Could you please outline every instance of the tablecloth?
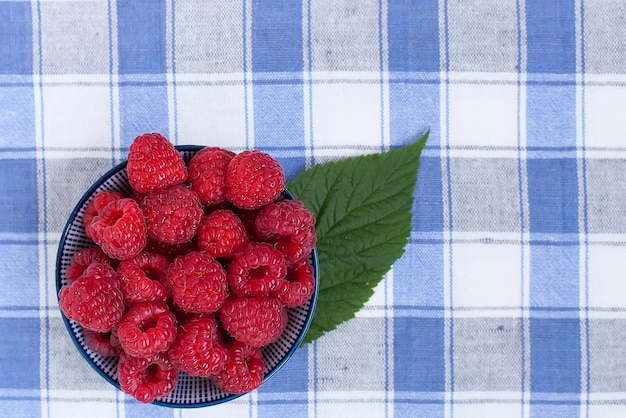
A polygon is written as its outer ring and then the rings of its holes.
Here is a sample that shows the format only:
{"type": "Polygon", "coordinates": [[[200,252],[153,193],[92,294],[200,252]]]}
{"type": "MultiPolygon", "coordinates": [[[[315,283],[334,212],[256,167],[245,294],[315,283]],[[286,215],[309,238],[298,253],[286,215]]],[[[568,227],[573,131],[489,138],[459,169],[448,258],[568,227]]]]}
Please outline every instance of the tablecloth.
{"type": "Polygon", "coordinates": [[[626,417],[626,59],[626,5],[623,0],[588,1],[582,0],[308,0],[300,1],[154,0],[0,1],[0,408],[10,417],[200,417],[626,417]],[[161,132],[176,144],[217,145],[236,151],[255,148],[271,153],[282,163],[288,180],[312,164],[394,148],[413,141],[429,129],[431,134],[422,157],[414,201],[412,230],[406,250],[356,317],[296,352],[289,364],[256,391],[225,404],[202,409],[173,409],[139,403],[114,388],[91,369],[76,350],[62,322],[54,284],[56,249],[67,217],[88,185],[126,156],[132,139],[144,132],[161,132]]]}

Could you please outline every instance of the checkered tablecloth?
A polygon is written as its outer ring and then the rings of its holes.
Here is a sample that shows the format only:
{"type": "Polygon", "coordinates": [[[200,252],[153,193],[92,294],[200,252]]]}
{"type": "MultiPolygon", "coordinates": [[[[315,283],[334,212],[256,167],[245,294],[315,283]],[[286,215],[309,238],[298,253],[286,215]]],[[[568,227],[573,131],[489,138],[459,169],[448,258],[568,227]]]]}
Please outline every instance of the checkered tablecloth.
{"type": "Polygon", "coordinates": [[[626,5],[623,0],[367,0],[245,1],[210,0],[0,0],[0,410],[8,417],[363,417],[625,417],[626,411],[626,5]],[[58,242],[67,217],[88,185],[126,156],[130,142],[142,132],[161,131],[175,143],[217,145],[237,151],[254,147],[276,155],[290,180],[311,164],[396,147],[414,140],[430,128],[430,138],[424,153],[415,195],[412,233],[404,254],[355,318],[299,351],[284,368],[258,390],[221,406],[199,409],[174,409],[140,404],[114,388],[89,367],[71,342],[58,310],[54,273],[58,242]]]}

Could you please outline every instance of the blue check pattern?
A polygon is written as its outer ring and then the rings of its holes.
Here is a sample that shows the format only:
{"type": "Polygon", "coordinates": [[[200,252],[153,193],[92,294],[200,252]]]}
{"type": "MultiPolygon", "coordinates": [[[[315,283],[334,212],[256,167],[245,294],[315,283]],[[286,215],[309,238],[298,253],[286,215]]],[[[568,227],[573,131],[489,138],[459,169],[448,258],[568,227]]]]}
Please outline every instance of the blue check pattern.
{"type": "Polygon", "coordinates": [[[213,414],[232,417],[626,417],[626,135],[626,4],[621,0],[469,0],[380,0],[228,1],[174,0],[0,1],[0,336],[0,402],[7,416],[26,417],[192,417],[213,414]],[[420,136],[430,130],[415,194],[412,231],[406,250],[357,317],[297,352],[287,366],[255,392],[209,410],[174,409],[142,405],[113,388],[84,363],[60,320],[54,285],[54,266],[59,238],[70,211],[89,185],[124,157],[132,140],[141,133],[158,130],[177,144],[207,144],[241,150],[254,147],[275,154],[291,179],[311,164],[398,147],[420,136]]]}

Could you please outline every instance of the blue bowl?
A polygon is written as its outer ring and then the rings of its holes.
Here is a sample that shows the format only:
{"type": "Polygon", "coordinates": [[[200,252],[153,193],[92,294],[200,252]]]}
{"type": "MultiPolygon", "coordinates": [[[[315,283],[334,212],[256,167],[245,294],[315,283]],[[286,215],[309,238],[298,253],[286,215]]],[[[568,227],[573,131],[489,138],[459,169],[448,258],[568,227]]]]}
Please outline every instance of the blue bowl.
{"type": "MultiPolygon", "coordinates": [[[[72,212],[62,233],[58,249],[56,264],[56,285],[57,295],[62,286],[66,284],[65,272],[73,255],[80,250],[94,246],[93,242],[85,235],[82,220],[86,206],[97,192],[109,190],[120,192],[128,196],[133,192],[128,182],[125,161],[110,170],[94,183],[81,198],[72,212]]],[[[300,345],[311,323],[317,299],[319,284],[319,272],[316,247],[311,254],[315,275],[316,286],[314,294],[308,302],[298,307],[288,309],[288,324],[286,329],[277,341],[261,348],[266,366],[265,375],[262,384],[279,371],[291,357],[300,345]]],[[[232,400],[241,396],[226,393],[214,386],[208,378],[194,377],[179,371],[179,379],[176,387],[168,396],[154,400],[154,404],[168,407],[187,408],[211,406],[232,400]]],[[[86,345],[81,327],[62,313],[62,318],[75,346],[92,368],[111,384],[120,389],[117,374],[118,357],[106,357],[93,352],[86,345]]],[[[192,145],[176,146],[186,163],[203,147],[192,145]]],[[[287,199],[294,199],[286,189],[282,196],[287,199]]]]}

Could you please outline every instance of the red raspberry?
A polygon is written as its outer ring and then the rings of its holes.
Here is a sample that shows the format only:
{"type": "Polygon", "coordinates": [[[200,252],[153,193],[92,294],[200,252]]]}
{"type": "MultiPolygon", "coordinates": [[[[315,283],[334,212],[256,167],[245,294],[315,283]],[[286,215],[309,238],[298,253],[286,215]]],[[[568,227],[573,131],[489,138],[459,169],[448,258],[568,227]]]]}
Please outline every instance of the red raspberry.
{"type": "Polygon", "coordinates": [[[65,272],[65,276],[68,284],[70,284],[83,274],[87,267],[88,267],[93,263],[98,262],[108,264],[112,267],[115,268],[118,263],[109,257],[98,247],[93,247],[91,248],[87,248],[79,251],[72,256],[70,263],[65,272]]]}
{"type": "Polygon", "coordinates": [[[311,298],[315,289],[315,279],[313,266],[309,258],[304,258],[299,260],[291,266],[289,266],[287,276],[275,294],[279,301],[288,307],[294,307],[302,305],[311,298]]]}
{"type": "Polygon", "coordinates": [[[140,208],[135,201],[129,198],[124,198],[115,201],[107,205],[98,216],[95,217],[91,223],[94,241],[99,244],[104,252],[111,257],[120,260],[124,260],[134,257],[142,251],[146,244],[146,223],[140,208]]]}
{"type": "Polygon", "coordinates": [[[266,243],[251,242],[236,254],[227,269],[227,279],[232,291],[238,296],[266,296],[279,288],[287,273],[287,268],[282,253],[266,243]]]}
{"type": "Polygon", "coordinates": [[[63,286],[59,292],[59,306],[67,318],[75,321],[84,328],[99,332],[109,332],[120,320],[124,312],[122,294],[115,276],[115,272],[109,264],[99,263],[92,263],[79,278],[71,284],[63,286]]]}
{"type": "Polygon", "coordinates": [[[265,365],[262,356],[261,350],[257,347],[253,347],[238,341],[233,341],[227,344],[229,356],[229,360],[223,370],[217,375],[211,377],[211,381],[220,389],[225,392],[233,394],[242,394],[257,389],[261,384],[263,380],[265,365]]]}
{"type": "Polygon", "coordinates": [[[209,147],[201,150],[192,157],[188,167],[188,174],[189,182],[192,188],[198,195],[203,204],[208,205],[213,205],[220,204],[226,201],[225,192],[226,188],[225,183],[227,168],[235,153],[228,150],[217,147],[209,147]]]}
{"type": "Polygon", "coordinates": [[[305,207],[304,203],[298,200],[284,200],[276,203],[271,203],[264,207],[257,217],[255,223],[257,236],[264,240],[274,243],[276,248],[284,254],[287,264],[292,264],[310,254],[316,244],[315,223],[315,216],[305,207]]]}
{"type": "Polygon", "coordinates": [[[228,289],[225,271],[221,264],[208,254],[197,251],[175,258],[168,268],[167,281],[171,296],[175,304],[187,312],[210,314],[218,310],[226,298],[228,289]]]}
{"type": "Polygon", "coordinates": [[[166,354],[162,353],[146,358],[139,358],[133,357],[125,353],[121,353],[118,365],[118,378],[122,391],[132,396],[137,400],[144,403],[148,403],[165,396],[172,392],[176,385],[178,380],[178,372],[171,364],[166,354]]]}
{"type": "Polygon", "coordinates": [[[219,312],[220,318],[225,329],[237,340],[253,346],[259,347],[276,341],[285,329],[287,324],[288,319],[287,314],[283,306],[276,298],[270,297],[229,298],[223,305],[219,312]]]}
{"type": "Polygon", "coordinates": [[[222,370],[228,359],[228,351],[223,345],[220,336],[217,322],[213,316],[196,315],[180,325],[176,340],[172,344],[168,351],[169,358],[174,366],[179,370],[185,371],[192,376],[196,376],[205,377],[216,374],[222,370]]]}
{"type": "Polygon", "coordinates": [[[204,217],[197,233],[197,246],[199,250],[203,251],[216,258],[232,258],[236,252],[248,243],[248,235],[242,222],[238,216],[233,212],[229,210],[217,210],[204,217]]]}
{"type": "Polygon", "coordinates": [[[122,261],[119,266],[116,274],[124,299],[125,306],[131,306],[140,302],[161,301],[166,301],[168,294],[165,284],[166,277],[169,260],[164,256],[153,253],[143,252],[130,260],[122,261]]]}
{"type": "Polygon", "coordinates": [[[93,234],[91,226],[94,217],[98,216],[109,203],[124,198],[124,195],[115,191],[101,191],[96,194],[86,207],[83,216],[83,224],[86,236],[93,240],[93,234]]]}
{"type": "Polygon", "coordinates": [[[226,198],[236,206],[243,209],[254,209],[259,208],[275,200],[284,191],[284,172],[278,161],[268,154],[255,150],[248,150],[237,154],[231,161],[228,167],[226,179],[226,198]]]}
{"type": "Polygon", "coordinates": [[[169,140],[158,133],[149,133],[136,137],[129,149],[127,169],[128,179],[132,188],[141,193],[150,193],[165,189],[170,186],[184,182],[187,178],[187,171],[182,157],[169,140]]]}
{"type": "Polygon", "coordinates": [[[83,329],[83,338],[89,349],[98,354],[104,356],[118,356],[121,352],[120,347],[110,340],[112,340],[111,332],[103,333],[97,332],[84,328],[83,329]]]}
{"type": "Polygon", "coordinates": [[[167,350],[176,337],[177,331],[177,327],[175,315],[169,310],[168,305],[164,302],[141,302],[131,307],[122,318],[116,328],[117,337],[122,348],[126,353],[132,356],[146,358],[156,354],[167,350]]]}
{"type": "Polygon", "coordinates": [[[190,241],[196,233],[204,214],[202,205],[197,195],[191,190],[181,185],[175,185],[167,189],[146,195],[141,203],[141,208],[146,219],[148,236],[153,239],[168,244],[177,244],[190,241]]]}

